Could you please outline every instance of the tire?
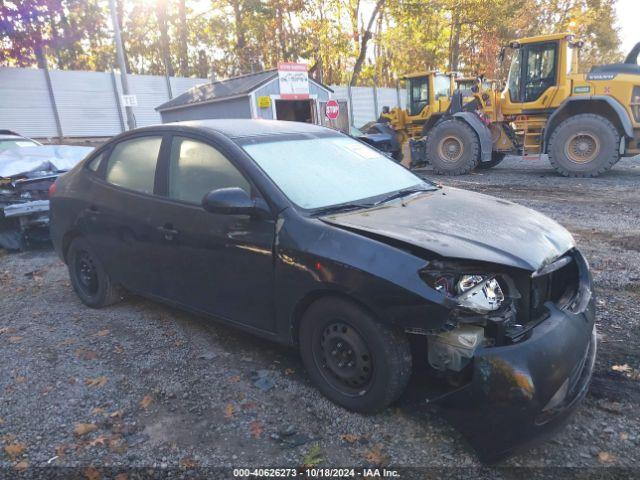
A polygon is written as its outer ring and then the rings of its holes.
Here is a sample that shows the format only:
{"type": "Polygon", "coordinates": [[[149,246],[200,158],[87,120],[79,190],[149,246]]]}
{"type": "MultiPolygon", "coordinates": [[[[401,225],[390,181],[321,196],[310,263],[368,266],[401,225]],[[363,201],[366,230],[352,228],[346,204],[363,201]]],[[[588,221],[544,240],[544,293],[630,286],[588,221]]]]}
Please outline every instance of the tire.
{"type": "Polygon", "coordinates": [[[480,170],[487,170],[496,166],[503,161],[507,154],[500,152],[492,152],[492,160],[488,162],[481,162],[476,166],[480,170]]]}
{"type": "Polygon", "coordinates": [[[620,135],[616,128],[607,118],[594,114],[579,114],[565,120],[556,127],[551,136],[548,149],[549,161],[556,171],[565,177],[595,177],[609,170],[620,158],[619,149],[620,135]]]}
{"type": "Polygon", "coordinates": [[[330,400],[352,411],[367,413],[379,411],[398,399],[405,389],[411,375],[412,363],[410,344],[405,334],[378,323],[367,311],[350,301],[339,298],[327,298],[316,301],[308,308],[301,322],[299,340],[301,356],[312,382],[330,400]]]}
{"type": "Polygon", "coordinates": [[[446,120],[437,124],[429,131],[426,141],[426,154],[427,162],[431,164],[435,173],[446,175],[462,175],[470,172],[478,165],[480,157],[480,143],[475,131],[465,122],[458,120],[446,120]]]}
{"type": "Polygon", "coordinates": [[[67,255],[67,262],[71,283],[74,290],[82,302],[86,305],[92,308],[100,308],[117,302],[122,299],[120,289],[112,283],[108,275],[96,256],[86,241],[80,237],[76,237],[70,244],[67,255]]]}

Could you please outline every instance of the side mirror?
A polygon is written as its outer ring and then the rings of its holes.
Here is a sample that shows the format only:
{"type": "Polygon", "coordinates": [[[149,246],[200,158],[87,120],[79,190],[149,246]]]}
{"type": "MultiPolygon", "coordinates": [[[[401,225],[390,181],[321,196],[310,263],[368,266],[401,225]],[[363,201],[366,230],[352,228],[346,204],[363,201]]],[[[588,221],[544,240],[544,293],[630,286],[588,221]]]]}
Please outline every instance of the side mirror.
{"type": "Polygon", "coordinates": [[[205,195],[202,201],[202,207],[207,211],[211,213],[221,214],[254,215],[263,209],[256,206],[256,201],[253,200],[246,191],[238,187],[230,187],[213,190],[205,195]]]}

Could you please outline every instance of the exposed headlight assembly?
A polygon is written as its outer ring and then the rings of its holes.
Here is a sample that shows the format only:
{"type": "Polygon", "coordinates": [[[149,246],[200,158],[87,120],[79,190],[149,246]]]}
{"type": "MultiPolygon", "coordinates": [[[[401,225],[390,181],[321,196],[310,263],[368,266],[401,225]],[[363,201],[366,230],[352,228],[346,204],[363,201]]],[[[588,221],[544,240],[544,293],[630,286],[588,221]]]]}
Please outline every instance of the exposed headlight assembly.
{"type": "Polygon", "coordinates": [[[468,274],[456,275],[458,276],[447,275],[443,275],[432,277],[433,281],[432,285],[434,289],[455,300],[462,306],[478,313],[485,314],[499,309],[502,305],[505,299],[505,295],[503,288],[495,275],[468,274]]]}

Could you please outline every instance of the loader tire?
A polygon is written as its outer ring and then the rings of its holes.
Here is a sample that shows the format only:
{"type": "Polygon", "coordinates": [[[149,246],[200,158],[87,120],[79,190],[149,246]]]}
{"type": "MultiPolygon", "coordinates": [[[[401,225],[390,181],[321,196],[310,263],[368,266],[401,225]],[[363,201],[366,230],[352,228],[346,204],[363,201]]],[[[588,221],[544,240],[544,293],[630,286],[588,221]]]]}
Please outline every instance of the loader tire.
{"type": "Polygon", "coordinates": [[[487,170],[496,166],[503,161],[507,154],[500,152],[492,152],[492,160],[488,162],[480,162],[477,167],[480,170],[487,170]]]}
{"type": "Polygon", "coordinates": [[[444,121],[434,126],[427,135],[426,144],[426,159],[432,166],[434,173],[448,175],[462,175],[470,172],[478,165],[480,156],[480,142],[475,132],[469,125],[462,121],[453,119],[444,121]]]}
{"type": "Polygon", "coordinates": [[[548,149],[549,161],[556,171],[565,177],[596,177],[610,169],[620,158],[619,148],[620,140],[620,134],[614,125],[607,119],[599,115],[586,113],[576,115],[565,120],[556,127],[551,136],[548,149]]]}

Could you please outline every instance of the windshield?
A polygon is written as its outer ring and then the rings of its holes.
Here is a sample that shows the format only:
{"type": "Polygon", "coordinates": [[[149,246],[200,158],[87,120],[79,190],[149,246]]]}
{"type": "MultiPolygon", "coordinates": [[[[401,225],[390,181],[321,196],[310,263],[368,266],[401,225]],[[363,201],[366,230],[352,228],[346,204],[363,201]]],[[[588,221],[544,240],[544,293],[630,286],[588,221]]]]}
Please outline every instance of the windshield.
{"type": "Polygon", "coordinates": [[[16,148],[29,147],[38,146],[38,143],[28,139],[16,138],[14,139],[0,139],[0,150],[4,150],[16,148]]]}
{"type": "Polygon", "coordinates": [[[432,189],[436,187],[426,182],[378,151],[360,142],[345,136],[331,136],[323,137],[303,137],[261,140],[252,139],[243,141],[242,147],[291,201],[299,207],[309,210],[350,203],[358,203],[405,189],[412,188],[432,189]]]}

